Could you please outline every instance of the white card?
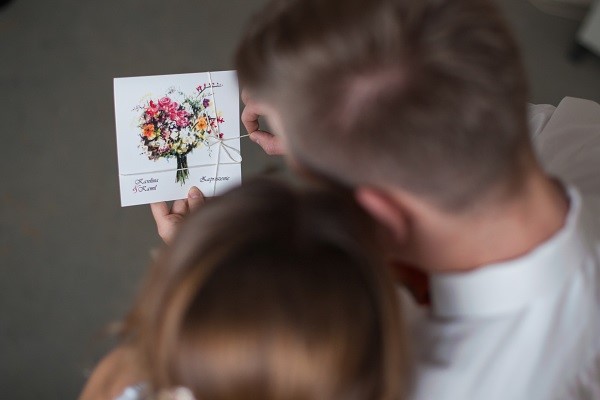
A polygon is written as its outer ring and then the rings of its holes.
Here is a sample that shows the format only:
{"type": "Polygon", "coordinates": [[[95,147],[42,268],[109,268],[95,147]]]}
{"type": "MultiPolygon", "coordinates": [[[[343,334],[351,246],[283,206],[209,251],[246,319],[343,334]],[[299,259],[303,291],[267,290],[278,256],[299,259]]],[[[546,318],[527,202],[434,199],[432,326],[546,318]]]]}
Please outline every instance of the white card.
{"type": "Polygon", "coordinates": [[[217,195],[241,183],[241,160],[239,130],[239,90],[235,71],[214,72],[123,78],[114,78],[114,91],[121,205],[126,206],[186,198],[189,188],[196,185],[207,196],[217,195]]]}

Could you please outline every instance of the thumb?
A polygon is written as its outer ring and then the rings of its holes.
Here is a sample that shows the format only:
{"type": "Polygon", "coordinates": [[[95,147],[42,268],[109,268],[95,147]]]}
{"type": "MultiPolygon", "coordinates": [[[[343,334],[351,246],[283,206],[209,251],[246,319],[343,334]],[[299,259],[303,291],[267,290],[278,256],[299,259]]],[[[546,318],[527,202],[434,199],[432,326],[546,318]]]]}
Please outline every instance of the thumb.
{"type": "Polygon", "coordinates": [[[205,202],[205,198],[202,192],[196,186],[192,186],[194,187],[191,187],[188,193],[188,204],[190,211],[193,211],[199,207],[205,202]]]}
{"type": "Polygon", "coordinates": [[[284,155],[285,153],[283,146],[282,139],[270,133],[262,131],[255,131],[250,134],[250,139],[255,142],[269,155],[284,155]]]}

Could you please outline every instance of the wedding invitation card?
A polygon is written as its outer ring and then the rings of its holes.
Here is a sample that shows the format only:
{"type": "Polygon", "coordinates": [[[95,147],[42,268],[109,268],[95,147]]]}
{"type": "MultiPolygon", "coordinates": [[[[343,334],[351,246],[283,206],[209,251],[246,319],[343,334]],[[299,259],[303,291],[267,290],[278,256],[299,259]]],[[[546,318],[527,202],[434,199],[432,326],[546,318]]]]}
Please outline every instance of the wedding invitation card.
{"type": "Polygon", "coordinates": [[[121,205],[126,206],[186,198],[189,188],[196,185],[207,197],[217,195],[241,183],[241,165],[239,113],[239,90],[235,71],[213,72],[121,78],[114,78],[114,94],[121,205]]]}

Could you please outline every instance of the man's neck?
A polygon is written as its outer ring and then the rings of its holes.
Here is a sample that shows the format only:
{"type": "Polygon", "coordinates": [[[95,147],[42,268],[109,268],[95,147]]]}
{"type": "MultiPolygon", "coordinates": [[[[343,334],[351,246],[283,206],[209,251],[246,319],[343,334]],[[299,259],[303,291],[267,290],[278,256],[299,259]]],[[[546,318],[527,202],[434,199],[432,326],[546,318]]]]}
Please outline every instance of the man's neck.
{"type": "Polygon", "coordinates": [[[448,215],[439,220],[431,220],[431,225],[425,222],[419,235],[421,239],[418,247],[424,250],[419,255],[422,267],[430,271],[458,272],[470,270],[494,263],[515,259],[529,252],[552,237],[564,225],[569,207],[568,200],[562,187],[539,170],[535,168],[524,181],[519,191],[508,200],[469,215],[457,217],[448,215]]]}

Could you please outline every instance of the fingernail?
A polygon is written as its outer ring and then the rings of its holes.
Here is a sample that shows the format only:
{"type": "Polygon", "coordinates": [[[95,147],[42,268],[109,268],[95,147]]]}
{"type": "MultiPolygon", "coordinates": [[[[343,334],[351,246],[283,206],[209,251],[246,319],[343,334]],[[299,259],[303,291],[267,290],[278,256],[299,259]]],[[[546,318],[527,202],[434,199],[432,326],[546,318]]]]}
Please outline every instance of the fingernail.
{"type": "Polygon", "coordinates": [[[194,186],[190,188],[188,195],[191,198],[200,198],[202,195],[201,191],[195,186],[194,186]]]}

